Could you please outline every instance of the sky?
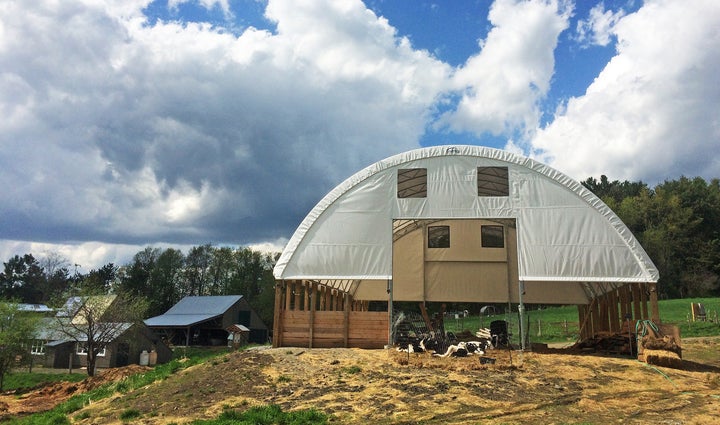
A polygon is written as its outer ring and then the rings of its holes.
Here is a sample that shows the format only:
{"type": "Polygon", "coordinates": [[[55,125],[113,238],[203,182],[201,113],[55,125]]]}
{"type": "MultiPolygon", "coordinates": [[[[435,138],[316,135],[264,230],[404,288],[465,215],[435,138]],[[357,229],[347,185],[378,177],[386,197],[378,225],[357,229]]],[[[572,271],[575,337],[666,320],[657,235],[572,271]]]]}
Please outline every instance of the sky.
{"type": "Polygon", "coordinates": [[[544,162],[577,180],[606,175],[612,180],[641,180],[652,185],[681,177],[720,178],[720,2],[716,0],[581,1],[559,0],[104,0],[5,0],[0,7],[0,262],[16,254],[62,255],[85,272],[111,262],[122,266],[145,246],[187,248],[198,245],[243,246],[279,252],[304,217],[326,193],[359,170],[389,156],[420,147],[447,144],[471,144],[503,149],[544,162]]]}

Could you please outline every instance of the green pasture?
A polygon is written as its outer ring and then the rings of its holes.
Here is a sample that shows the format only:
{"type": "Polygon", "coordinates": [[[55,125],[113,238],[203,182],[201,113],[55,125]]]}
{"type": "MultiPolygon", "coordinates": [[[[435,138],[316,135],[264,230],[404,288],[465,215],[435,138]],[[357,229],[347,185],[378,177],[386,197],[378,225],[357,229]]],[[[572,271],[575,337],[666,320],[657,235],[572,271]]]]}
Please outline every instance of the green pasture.
{"type": "MultiPolygon", "coordinates": [[[[692,337],[715,336],[720,335],[720,324],[718,320],[720,313],[720,298],[694,298],[688,299],[659,300],[660,319],[664,323],[678,325],[682,337],[692,337]],[[702,303],[706,311],[706,321],[692,321],[691,303],[702,303]]],[[[526,311],[525,323],[530,342],[556,343],[561,342],[573,343],[577,341],[579,333],[579,320],[577,306],[555,306],[551,307],[528,305],[526,311]]],[[[513,311],[490,315],[470,315],[466,317],[450,315],[445,317],[445,330],[457,333],[467,330],[473,333],[482,328],[488,328],[493,320],[508,320],[511,339],[515,343],[519,341],[519,319],[517,311],[517,305],[513,305],[513,311]]],[[[495,310],[508,310],[507,307],[500,307],[495,310]]]]}
{"type": "Polygon", "coordinates": [[[35,369],[32,373],[25,370],[18,370],[6,375],[3,390],[7,391],[16,390],[26,391],[35,387],[52,382],[78,382],[88,377],[86,373],[60,373],[54,370],[46,372],[41,369],[35,369]]]}

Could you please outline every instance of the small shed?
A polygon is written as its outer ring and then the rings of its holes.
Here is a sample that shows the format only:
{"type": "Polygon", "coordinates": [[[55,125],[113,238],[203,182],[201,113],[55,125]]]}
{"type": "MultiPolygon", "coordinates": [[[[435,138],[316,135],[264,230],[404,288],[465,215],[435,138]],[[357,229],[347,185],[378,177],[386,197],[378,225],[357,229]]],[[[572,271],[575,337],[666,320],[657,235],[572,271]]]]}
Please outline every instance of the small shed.
{"type": "Polygon", "coordinates": [[[226,296],[189,296],[184,298],[164,314],[145,320],[146,325],[160,335],[169,343],[175,345],[188,346],[192,345],[213,346],[223,345],[227,340],[229,332],[228,327],[238,324],[244,326],[249,330],[248,342],[263,344],[268,342],[268,328],[242,295],[230,295],[226,296]]]}
{"type": "Polygon", "coordinates": [[[238,324],[234,324],[225,329],[228,333],[228,346],[233,348],[237,348],[248,344],[249,339],[250,335],[250,329],[242,325],[238,324]]]}

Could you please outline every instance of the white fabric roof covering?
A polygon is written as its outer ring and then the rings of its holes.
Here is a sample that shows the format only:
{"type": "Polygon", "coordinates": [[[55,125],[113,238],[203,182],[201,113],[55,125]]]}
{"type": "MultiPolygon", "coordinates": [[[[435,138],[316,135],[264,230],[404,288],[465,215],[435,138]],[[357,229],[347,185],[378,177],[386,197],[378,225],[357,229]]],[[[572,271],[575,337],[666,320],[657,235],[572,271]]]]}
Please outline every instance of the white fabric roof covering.
{"type": "Polygon", "coordinates": [[[351,176],[326,195],[310,212],[297,229],[285,248],[274,269],[275,279],[342,280],[387,280],[392,278],[393,219],[515,218],[517,224],[518,278],[526,282],[620,283],[637,282],[658,282],[658,271],[641,246],[620,219],[596,196],[577,182],[557,170],[533,160],[504,151],[478,146],[436,146],[402,153],[378,162],[351,176]],[[488,166],[509,167],[509,197],[478,197],[476,180],[477,168],[488,166]],[[397,198],[397,169],[427,168],[427,198],[397,198]]]}

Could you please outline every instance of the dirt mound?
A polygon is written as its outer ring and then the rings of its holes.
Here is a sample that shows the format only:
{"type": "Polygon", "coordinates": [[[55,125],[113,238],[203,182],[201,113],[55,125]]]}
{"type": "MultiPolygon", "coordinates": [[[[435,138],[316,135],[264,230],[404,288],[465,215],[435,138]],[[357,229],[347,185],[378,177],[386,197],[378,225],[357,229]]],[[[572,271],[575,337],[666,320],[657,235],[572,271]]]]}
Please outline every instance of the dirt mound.
{"type": "MultiPolygon", "coordinates": [[[[720,363],[717,354],[720,343],[719,339],[695,344],[682,344],[689,354],[713,353],[713,362],[685,360],[693,368],[675,369],[647,365],[632,358],[619,356],[572,355],[557,349],[548,353],[490,350],[483,356],[495,362],[483,362],[479,356],[460,358],[439,358],[423,353],[404,353],[393,350],[270,348],[236,352],[174,374],[167,379],[142,388],[92,403],[73,415],[73,424],[122,424],[121,414],[129,409],[137,411],[136,423],[153,424],[183,423],[215,417],[225,409],[245,410],[253,406],[275,404],[286,410],[314,408],[332,416],[332,423],[344,424],[365,423],[385,424],[546,423],[624,423],[628,424],[665,423],[701,424],[717,422],[716,412],[720,410],[720,363]]],[[[6,396],[0,402],[13,404],[6,396]]],[[[117,379],[126,376],[118,371],[117,379]]]]}
{"type": "Polygon", "coordinates": [[[94,389],[106,383],[120,380],[132,375],[150,370],[152,369],[145,366],[131,365],[125,367],[109,369],[102,371],[97,376],[89,377],[79,382],[60,382],[44,385],[34,390],[25,393],[17,397],[13,395],[7,395],[0,396],[0,419],[50,410],[60,403],[68,399],[74,395],[83,393],[94,389]]]}

